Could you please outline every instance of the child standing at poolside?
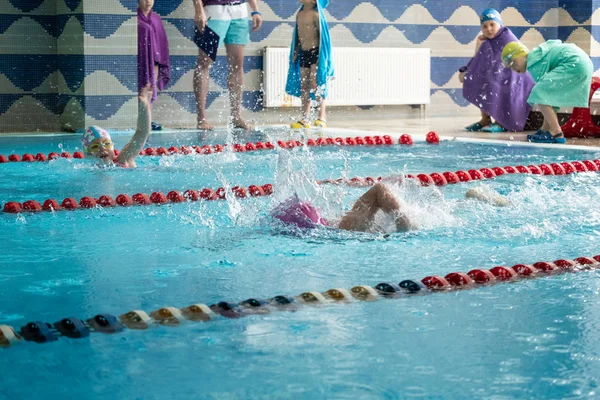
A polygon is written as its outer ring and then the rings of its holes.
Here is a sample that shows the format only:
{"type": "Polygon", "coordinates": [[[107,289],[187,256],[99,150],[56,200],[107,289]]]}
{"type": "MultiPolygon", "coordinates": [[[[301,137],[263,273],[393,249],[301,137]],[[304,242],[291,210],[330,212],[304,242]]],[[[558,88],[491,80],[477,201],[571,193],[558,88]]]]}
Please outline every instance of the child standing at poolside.
{"type": "Polygon", "coordinates": [[[522,75],[502,67],[501,53],[506,44],[518,40],[508,27],[504,26],[499,12],[492,8],[488,8],[480,15],[481,34],[477,39],[475,54],[467,65],[459,69],[459,79],[463,86],[463,97],[481,110],[481,120],[466,127],[465,130],[489,132],[520,131],[524,129],[531,108],[526,101],[532,89],[534,82],[529,74],[522,75]]]}
{"type": "Polygon", "coordinates": [[[286,87],[286,92],[293,96],[302,98],[302,117],[298,122],[291,124],[291,129],[310,128],[311,99],[317,100],[319,104],[319,110],[318,119],[313,123],[314,127],[321,128],[326,127],[326,107],[325,102],[328,92],[327,84],[329,79],[333,77],[334,72],[331,60],[331,45],[328,26],[325,18],[324,11],[330,0],[299,0],[302,5],[296,16],[296,27],[293,35],[290,56],[290,63],[286,87]]]}
{"type": "Polygon", "coordinates": [[[516,72],[521,73],[529,72],[536,83],[527,101],[531,106],[536,105],[544,115],[544,122],[537,134],[526,136],[529,141],[541,143],[566,143],[555,109],[562,107],[588,107],[588,103],[593,67],[592,61],[586,53],[574,44],[563,43],[559,40],[550,40],[530,51],[521,42],[511,42],[504,47],[502,57],[504,65],[516,72]]]}
{"type": "MultiPolygon", "coordinates": [[[[153,12],[154,0],[138,0],[138,89],[140,92],[149,84],[152,86],[153,92],[150,100],[151,104],[157,99],[157,89],[161,90],[165,89],[170,80],[170,61],[168,41],[166,33],[161,19],[159,15],[153,12]]],[[[152,122],[152,130],[162,130],[162,125],[152,122]]]]}

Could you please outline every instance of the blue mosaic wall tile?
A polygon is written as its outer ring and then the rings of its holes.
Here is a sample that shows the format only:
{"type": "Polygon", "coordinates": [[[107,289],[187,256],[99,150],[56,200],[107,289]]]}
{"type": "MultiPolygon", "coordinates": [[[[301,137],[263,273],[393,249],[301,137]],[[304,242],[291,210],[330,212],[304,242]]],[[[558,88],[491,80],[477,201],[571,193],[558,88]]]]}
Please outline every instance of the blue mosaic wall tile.
{"type": "MultiPolygon", "coordinates": [[[[15,9],[0,10],[0,34],[22,30],[24,25],[39,37],[40,28],[56,43],[67,43],[68,51],[56,51],[49,55],[31,54],[19,50],[12,54],[0,54],[0,71],[21,93],[0,93],[0,119],[22,96],[32,96],[48,110],[57,115],[62,114],[69,102],[75,100],[81,104],[88,116],[98,120],[107,120],[124,112],[121,107],[137,93],[137,57],[114,47],[102,52],[103,47],[83,49],[83,38],[65,36],[65,27],[69,21],[76,20],[87,35],[94,39],[93,43],[115,43],[116,33],[135,16],[138,0],[102,0],[115,7],[115,14],[92,14],[83,12],[78,14],[44,15],[41,10],[53,9],[48,4],[56,4],[56,0],[8,0],[15,9]],[[98,71],[104,71],[112,75],[121,86],[118,95],[103,95],[81,86],[85,79],[98,71]],[[66,88],[48,89],[50,93],[38,93],[40,85],[57,71],[65,78],[66,88]],[[69,93],[84,89],[84,95],[73,95],[69,93]],[[121,6],[132,13],[123,16],[121,6]]],[[[431,83],[440,87],[432,90],[433,94],[445,93],[457,106],[466,106],[458,81],[452,81],[457,69],[469,61],[464,45],[472,44],[480,29],[472,20],[460,21],[460,15],[474,15],[462,8],[461,14],[455,14],[460,7],[468,7],[477,15],[484,6],[504,11],[512,6],[527,23],[509,27],[519,37],[538,34],[544,40],[557,38],[565,41],[573,37],[583,42],[587,39],[579,32],[573,35],[580,28],[590,35],[590,40],[600,41],[600,21],[590,21],[593,12],[600,7],[600,0],[490,0],[484,4],[474,0],[446,0],[442,1],[422,0],[331,0],[328,11],[331,16],[330,29],[335,32],[345,29],[350,32],[344,43],[334,45],[346,45],[357,43],[365,45],[403,46],[393,42],[394,34],[413,45],[439,46],[432,53],[431,83]],[[545,22],[557,17],[547,12],[561,7],[576,22],[575,26],[567,25],[570,21],[559,21],[551,26],[541,26],[540,19],[546,15],[545,22]],[[408,9],[421,15],[424,24],[397,23],[408,9]],[[373,22],[371,14],[363,17],[354,11],[361,5],[377,9],[383,17],[373,22]],[[451,25],[446,24],[452,16],[451,25]],[[387,37],[381,34],[387,30],[387,37]],[[347,20],[352,15],[352,22],[347,20]]],[[[174,13],[186,0],[171,0],[155,2],[155,10],[179,37],[175,38],[179,46],[185,42],[186,49],[178,48],[172,58],[172,79],[166,91],[158,95],[172,98],[190,115],[195,114],[196,106],[192,87],[185,91],[171,91],[174,87],[181,88],[181,80],[194,69],[197,57],[191,39],[193,35],[193,7],[189,4],[190,14],[188,19],[174,13]]],[[[260,0],[259,5],[270,8],[276,17],[265,21],[261,30],[252,33],[244,68],[244,74],[262,70],[262,55],[257,55],[263,46],[288,44],[291,37],[281,37],[279,32],[289,32],[292,24],[284,20],[294,16],[300,4],[295,0],[260,0]]],[[[211,81],[217,85],[219,92],[212,85],[208,100],[209,108],[226,90],[227,63],[225,56],[219,55],[211,73],[211,81]]],[[[246,90],[243,95],[244,108],[255,111],[262,109],[262,95],[260,91],[246,90]]],[[[82,0],[62,0],[71,12],[81,8],[82,0]]],[[[596,68],[600,67],[598,54],[591,54],[596,68]]],[[[258,88],[260,82],[246,82],[247,88],[258,88]]],[[[593,46],[588,43],[585,51],[591,51],[593,46]]],[[[18,37],[7,35],[14,41],[19,41],[18,37]]]]}
{"type": "Polygon", "coordinates": [[[34,10],[38,8],[43,4],[45,0],[9,0],[10,3],[16,8],[24,12],[29,12],[34,10]]]}

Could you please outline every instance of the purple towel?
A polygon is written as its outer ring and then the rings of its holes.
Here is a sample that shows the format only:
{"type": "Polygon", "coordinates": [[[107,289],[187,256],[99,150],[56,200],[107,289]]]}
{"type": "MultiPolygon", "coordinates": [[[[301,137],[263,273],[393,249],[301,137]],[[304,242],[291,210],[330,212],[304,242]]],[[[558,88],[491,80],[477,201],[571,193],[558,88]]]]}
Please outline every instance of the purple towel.
{"type": "Polygon", "coordinates": [[[163,90],[170,80],[170,63],[168,42],[166,33],[163,27],[161,18],[155,13],[151,11],[148,16],[144,15],[138,7],[138,89],[145,87],[148,83],[154,86],[153,93],[151,101],[156,100],[157,94],[157,88],[163,90]],[[153,85],[155,80],[154,71],[154,65],[158,65],[158,71],[157,86],[153,85]]]}
{"type": "Polygon", "coordinates": [[[510,42],[518,41],[515,35],[506,27],[502,27],[494,39],[484,41],[478,52],[469,63],[463,86],[463,94],[464,98],[492,117],[501,125],[510,131],[522,131],[527,120],[531,107],[526,103],[534,83],[529,73],[520,74],[502,66],[501,55],[504,46],[510,42]]]}

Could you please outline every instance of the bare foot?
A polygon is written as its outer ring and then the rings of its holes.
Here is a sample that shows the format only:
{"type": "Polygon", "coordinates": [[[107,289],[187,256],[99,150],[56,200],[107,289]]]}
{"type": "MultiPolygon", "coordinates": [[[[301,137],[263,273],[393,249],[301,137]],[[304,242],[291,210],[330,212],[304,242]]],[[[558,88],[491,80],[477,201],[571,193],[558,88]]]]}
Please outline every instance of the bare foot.
{"type": "Polygon", "coordinates": [[[234,119],[232,122],[234,128],[246,130],[252,130],[253,126],[244,120],[240,118],[238,119],[234,119]]]}
{"type": "Polygon", "coordinates": [[[210,131],[214,130],[214,126],[210,125],[206,120],[199,120],[197,124],[197,129],[201,130],[210,131]]]}
{"type": "Polygon", "coordinates": [[[483,117],[482,117],[479,122],[484,128],[492,123],[492,119],[488,117],[487,118],[483,117]]]}

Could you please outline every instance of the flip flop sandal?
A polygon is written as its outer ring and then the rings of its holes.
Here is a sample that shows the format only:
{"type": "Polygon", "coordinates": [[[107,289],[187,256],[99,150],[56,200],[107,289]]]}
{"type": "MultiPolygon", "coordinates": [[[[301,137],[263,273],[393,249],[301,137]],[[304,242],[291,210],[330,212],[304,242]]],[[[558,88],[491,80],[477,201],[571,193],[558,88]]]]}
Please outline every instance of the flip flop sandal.
{"type": "Polygon", "coordinates": [[[313,127],[318,128],[326,128],[327,126],[326,121],[319,119],[318,119],[313,123],[313,127]]]}
{"type": "Polygon", "coordinates": [[[467,131],[472,131],[470,132],[480,131],[483,127],[483,125],[478,122],[477,122],[465,127],[466,132],[467,131]]]}
{"type": "Polygon", "coordinates": [[[290,128],[293,129],[310,129],[310,124],[304,121],[297,121],[297,122],[290,124],[290,128]]]}
{"type": "Polygon", "coordinates": [[[492,133],[497,133],[506,132],[506,129],[503,127],[495,123],[493,123],[489,125],[480,130],[483,132],[492,133]]]}
{"type": "Polygon", "coordinates": [[[527,139],[529,142],[540,143],[557,143],[562,144],[566,143],[566,139],[563,137],[555,137],[548,131],[531,135],[527,135],[527,139]]]}

